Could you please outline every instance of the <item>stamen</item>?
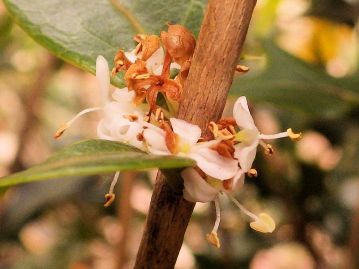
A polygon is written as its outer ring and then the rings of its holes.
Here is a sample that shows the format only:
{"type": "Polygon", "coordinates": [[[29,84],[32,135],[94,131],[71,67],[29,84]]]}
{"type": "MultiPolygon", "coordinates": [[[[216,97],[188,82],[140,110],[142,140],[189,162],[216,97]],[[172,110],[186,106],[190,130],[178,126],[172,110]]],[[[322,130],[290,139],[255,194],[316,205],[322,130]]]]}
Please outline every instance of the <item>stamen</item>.
{"type": "Polygon", "coordinates": [[[263,134],[260,134],[259,137],[261,139],[267,140],[271,140],[281,138],[288,137],[289,135],[288,131],[284,132],[282,132],[280,133],[267,135],[263,134]]]}
{"type": "Polygon", "coordinates": [[[269,155],[273,155],[274,154],[274,150],[272,146],[269,144],[264,143],[261,139],[260,142],[259,142],[261,146],[265,149],[265,154],[269,155]]]}
{"type": "Polygon", "coordinates": [[[216,138],[218,137],[218,130],[219,132],[218,126],[215,122],[211,121],[209,124],[209,128],[212,133],[213,133],[215,139],[216,138]]]}
{"type": "Polygon", "coordinates": [[[150,74],[146,73],[147,74],[143,74],[137,75],[137,74],[132,78],[137,79],[145,79],[150,78],[150,74]]]}
{"type": "Polygon", "coordinates": [[[228,140],[234,138],[234,136],[230,131],[226,129],[221,129],[223,130],[218,131],[218,137],[224,140],[228,140]]]}
{"type": "Polygon", "coordinates": [[[257,216],[253,213],[248,210],[237,200],[231,195],[231,194],[227,193],[226,194],[239,209],[245,214],[255,221],[259,220],[258,216],[257,216]]]}
{"type": "Polygon", "coordinates": [[[207,234],[206,237],[207,241],[218,248],[220,248],[220,241],[218,237],[217,232],[219,227],[220,221],[220,208],[218,195],[214,201],[216,213],[216,218],[214,226],[210,234],[207,234]]]}
{"type": "Polygon", "coordinates": [[[117,171],[111,183],[109,191],[105,196],[106,201],[105,202],[104,207],[109,207],[113,202],[115,198],[114,189],[118,180],[120,173],[121,172],[117,171]]]}
{"type": "Polygon", "coordinates": [[[234,135],[236,134],[236,131],[233,125],[229,125],[228,127],[230,132],[234,135]]]}
{"type": "Polygon", "coordinates": [[[102,108],[100,107],[95,107],[93,108],[88,108],[83,110],[76,115],[69,121],[64,124],[55,132],[54,137],[56,139],[58,139],[65,131],[67,129],[74,123],[77,119],[85,114],[95,111],[102,110],[102,108]]]}
{"type": "Polygon", "coordinates": [[[288,135],[292,140],[297,141],[301,139],[302,138],[302,134],[301,132],[299,133],[294,133],[290,127],[288,130],[287,128],[287,133],[288,135]]]}
{"type": "Polygon", "coordinates": [[[162,111],[161,108],[157,108],[155,112],[155,120],[158,121],[159,121],[161,112],[162,111]]]}
{"type": "Polygon", "coordinates": [[[250,227],[255,230],[259,232],[266,233],[271,233],[274,231],[275,227],[276,226],[274,221],[268,214],[264,213],[260,213],[258,216],[249,211],[232,196],[228,193],[226,193],[227,195],[238,208],[244,213],[248,216],[254,220],[250,223],[250,227]]]}
{"type": "Polygon", "coordinates": [[[258,173],[256,169],[252,168],[247,172],[247,173],[250,178],[257,177],[258,175],[258,173]]]}
{"type": "Polygon", "coordinates": [[[247,66],[241,65],[238,64],[235,69],[237,72],[241,73],[245,73],[249,71],[249,68],[247,66]]]}

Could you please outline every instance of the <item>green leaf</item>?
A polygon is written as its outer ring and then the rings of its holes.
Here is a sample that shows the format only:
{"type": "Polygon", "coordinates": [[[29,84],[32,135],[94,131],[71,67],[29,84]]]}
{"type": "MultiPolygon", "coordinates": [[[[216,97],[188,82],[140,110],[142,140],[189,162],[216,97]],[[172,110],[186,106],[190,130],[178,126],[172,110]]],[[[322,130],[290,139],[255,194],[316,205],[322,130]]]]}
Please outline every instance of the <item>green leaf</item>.
{"type": "Polygon", "coordinates": [[[129,145],[117,142],[97,139],[98,140],[88,140],[76,143],[58,152],[44,162],[24,171],[0,178],[0,187],[9,186],[39,180],[69,176],[91,175],[126,170],[135,170],[151,168],[157,168],[166,169],[192,166],[196,164],[192,159],[170,156],[150,155],[129,145]]]}
{"type": "MultiPolygon", "coordinates": [[[[95,60],[98,55],[102,55],[111,63],[117,51],[121,48],[128,49],[135,46],[132,39],[135,34],[142,32],[153,33],[157,34],[162,30],[166,29],[166,22],[177,22],[190,28],[194,33],[198,33],[206,0],[169,0],[165,1],[159,0],[55,0],[48,1],[40,0],[4,0],[6,7],[21,27],[38,42],[62,59],[91,73],[95,73],[95,60]]],[[[122,80],[119,75],[113,81],[114,85],[122,86],[122,80]]]]}
{"type": "Polygon", "coordinates": [[[358,79],[351,78],[337,79],[330,76],[322,70],[303,61],[285,52],[269,41],[265,41],[263,44],[267,57],[267,64],[265,70],[261,73],[252,75],[249,73],[236,79],[232,87],[231,93],[235,95],[245,95],[250,101],[261,102],[267,102],[292,111],[305,113],[313,116],[326,117],[337,117],[359,105],[359,87],[357,83],[358,79]]]}

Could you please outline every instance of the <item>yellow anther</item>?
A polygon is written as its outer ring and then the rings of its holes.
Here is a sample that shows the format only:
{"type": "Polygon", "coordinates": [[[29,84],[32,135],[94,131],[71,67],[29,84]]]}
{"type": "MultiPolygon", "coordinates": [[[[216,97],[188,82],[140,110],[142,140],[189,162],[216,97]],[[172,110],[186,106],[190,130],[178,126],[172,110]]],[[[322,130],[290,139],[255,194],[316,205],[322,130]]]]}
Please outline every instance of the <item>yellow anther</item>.
{"type": "Polygon", "coordinates": [[[218,131],[218,135],[221,139],[226,140],[228,140],[234,138],[234,135],[228,130],[227,129],[223,129],[223,130],[218,131]]]}
{"type": "Polygon", "coordinates": [[[247,66],[241,65],[237,65],[235,70],[240,73],[245,73],[249,71],[249,68],[247,66]]]}
{"type": "Polygon", "coordinates": [[[150,74],[146,73],[147,74],[143,74],[137,75],[137,74],[133,77],[136,79],[146,79],[150,77],[150,74]]]}
{"type": "Polygon", "coordinates": [[[105,195],[105,200],[104,207],[108,207],[112,204],[115,199],[115,194],[111,193],[109,193],[105,195]]]}
{"type": "Polygon", "coordinates": [[[294,133],[290,127],[288,130],[287,128],[287,132],[289,137],[290,138],[294,141],[297,141],[301,139],[302,138],[302,134],[301,132],[299,133],[294,133]]]}
{"type": "Polygon", "coordinates": [[[216,139],[218,137],[218,133],[219,131],[218,126],[215,122],[211,121],[209,124],[209,128],[212,133],[216,139]]]}
{"type": "Polygon", "coordinates": [[[247,172],[247,173],[250,178],[257,177],[258,175],[258,173],[256,169],[252,168],[247,172]]]}
{"type": "Polygon", "coordinates": [[[265,154],[270,155],[274,154],[274,150],[272,146],[270,144],[266,144],[265,147],[265,154]]]}
{"type": "Polygon", "coordinates": [[[207,241],[213,245],[214,246],[218,248],[220,248],[220,241],[218,237],[217,233],[212,231],[211,233],[206,235],[206,237],[207,241]]]}
{"type": "Polygon", "coordinates": [[[236,131],[233,125],[229,125],[228,127],[230,132],[234,135],[236,134],[236,131]]]}
{"type": "Polygon", "coordinates": [[[67,128],[69,127],[68,124],[64,124],[55,132],[54,137],[56,139],[60,138],[67,128]]]}

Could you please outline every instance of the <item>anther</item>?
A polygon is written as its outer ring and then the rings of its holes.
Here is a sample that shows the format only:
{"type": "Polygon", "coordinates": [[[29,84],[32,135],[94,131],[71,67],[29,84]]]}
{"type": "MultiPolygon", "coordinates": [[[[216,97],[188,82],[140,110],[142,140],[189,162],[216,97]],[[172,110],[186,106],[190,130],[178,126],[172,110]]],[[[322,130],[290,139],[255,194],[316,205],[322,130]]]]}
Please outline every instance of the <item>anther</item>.
{"type": "Polygon", "coordinates": [[[256,169],[252,168],[247,172],[247,174],[250,178],[254,178],[252,177],[256,178],[258,175],[258,173],[256,169]]]}
{"type": "Polygon", "coordinates": [[[301,132],[299,133],[294,133],[290,127],[288,130],[287,128],[287,131],[289,138],[293,140],[293,141],[297,141],[301,139],[302,138],[302,134],[301,132]]]}

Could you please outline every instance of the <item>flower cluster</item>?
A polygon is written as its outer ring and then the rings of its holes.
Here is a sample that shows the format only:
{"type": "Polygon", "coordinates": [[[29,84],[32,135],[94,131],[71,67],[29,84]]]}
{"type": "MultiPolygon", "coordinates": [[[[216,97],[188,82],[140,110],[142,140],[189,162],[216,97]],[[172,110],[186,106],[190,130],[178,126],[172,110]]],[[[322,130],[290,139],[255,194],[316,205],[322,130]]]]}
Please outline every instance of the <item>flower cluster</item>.
{"type": "MultiPolygon", "coordinates": [[[[207,240],[219,248],[220,244],[217,235],[220,218],[219,195],[226,194],[240,210],[246,214],[251,220],[250,227],[260,232],[269,233],[274,230],[275,224],[272,218],[264,212],[256,215],[249,211],[233,197],[231,193],[243,186],[245,175],[256,176],[257,172],[252,166],[259,145],[263,147],[269,155],[273,153],[272,147],[264,141],[280,138],[289,137],[294,140],[301,138],[299,134],[294,134],[291,129],[281,133],[270,135],[261,134],[254,122],[249,110],[246,98],[241,96],[235,103],[233,110],[233,117],[221,119],[217,122],[210,122],[209,126],[210,134],[202,135],[202,131],[198,126],[180,119],[175,118],[182,95],[182,90],[191,64],[191,60],[195,47],[195,38],[187,29],[179,25],[169,25],[168,32],[162,32],[160,36],[150,35],[135,35],[134,40],[138,43],[134,50],[127,52],[121,50],[116,54],[111,74],[115,75],[121,71],[125,71],[124,78],[127,88],[115,89],[110,97],[110,72],[108,64],[104,57],[98,56],[96,64],[96,76],[103,98],[100,106],[83,110],[56,132],[55,137],[60,137],[65,130],[78,118],[86,113],[99,110],[104,114],[98,125],[97,130],[99,138],[127,143],[151,154],[162,155],[171,155],[188,157],[196,161],[196,166],[184,169],[181,173],[184,183],[183,195],[186,200],[194,202],[207,202],[214,201],[217,219],[211,233],[207,235],[207,240]]],[[[106,196],[105,206],[110,205],[115,197],[113,189],[119,175],[117,171],[111,186],[110,191],[106,196]]],[[[238,72],[248,71],[244,66],[237,66],[238,72]]]]}

